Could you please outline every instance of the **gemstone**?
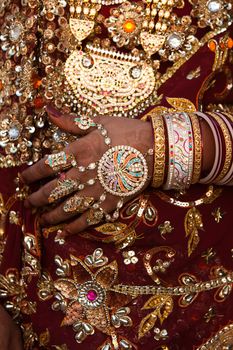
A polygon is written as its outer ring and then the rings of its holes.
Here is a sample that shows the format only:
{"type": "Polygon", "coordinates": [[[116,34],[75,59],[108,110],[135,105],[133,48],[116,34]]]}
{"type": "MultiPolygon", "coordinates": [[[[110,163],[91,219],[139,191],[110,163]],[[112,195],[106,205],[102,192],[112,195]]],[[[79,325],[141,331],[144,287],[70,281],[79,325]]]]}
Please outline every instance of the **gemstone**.
{"type": "Polygon", "coordinates": [[[130,76],[134,79],[139,79],[141,75],[142,69],[141,71],[141,67],[136,66],[130,69],[130,76]]]}
{"type": "Polygon", "coordinates": [[[97,294],[95,290],[89,290],[87,294],[87,299],[92,302],[96,300],[98,295],[97,294]]]}
{"type": "Polygon", "coordinates": [[[221,3],[218,1],[212,0],[207,3],[207,7],[209,11],[214,13],[219,11],[221,8],[221,3]]]}
{"type": "Polygon", "coordinates": [[[23,31],[23,28],[21,24],[19,23],[15,23],[11,28],[9,32],[9,36],[10,40],[14,42],[19,40],[20,37],[23,31]]]}
{"type": "Polygon", "coordinates": [[[84,68],[88,68],[89,69],[94,65],[94,61],[92,57],[90,56],[85,55],[82,59],[82,64],[84,68]]]}
{"type": "Polygon", "coordinates": [[[174,33],[170,35],[169,35],[167,39],[168,45],[169,45],[171,49],[178,50],[180,47],[182,43],[182,40],[180,35],[175,33],[174,33]]]}
{"type": "Polygon", "coordinates": [[[10,139],[13,140],[17,140],[20,134],[20,132],[18,128],[14,126],[15,127],[11,127],[9,130],[8,134],[10,139]]]}
{"type": "Polygon", "coordinates": [[[134,32],[136,28],[136,24],[134,20],[132,19],[127,19],[123,24],[122,26],[124,31],[127,33],[132,33],[134,32]]]}

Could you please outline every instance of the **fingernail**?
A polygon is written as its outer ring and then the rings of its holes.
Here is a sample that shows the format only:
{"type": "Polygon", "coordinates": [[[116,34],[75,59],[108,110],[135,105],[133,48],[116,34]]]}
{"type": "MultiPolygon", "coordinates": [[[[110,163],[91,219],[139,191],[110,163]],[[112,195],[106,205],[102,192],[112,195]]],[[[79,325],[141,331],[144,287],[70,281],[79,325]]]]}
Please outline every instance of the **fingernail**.
{"type": "Polygon", "coordinates": [[[48,112],[51,116],[52,114],[52,117],[59,118],[62,116],[62,113],[51,105],[47,105],[46,108],[47,114],[48,112]]]}

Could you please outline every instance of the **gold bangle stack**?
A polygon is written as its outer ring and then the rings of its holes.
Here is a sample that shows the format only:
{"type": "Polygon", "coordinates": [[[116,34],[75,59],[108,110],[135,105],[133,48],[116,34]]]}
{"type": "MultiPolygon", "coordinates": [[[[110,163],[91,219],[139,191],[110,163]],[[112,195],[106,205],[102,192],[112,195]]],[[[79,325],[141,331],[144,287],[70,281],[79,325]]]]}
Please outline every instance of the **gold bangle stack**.
{"type": "Polygon", "coordinates": [[[158,115],[152,111],[150,114],[151,119],[154,132],[154,170],[153,174],[152,187],[157,188],[161,186],[164,182],[165,166],[166,154],[165,133],[165,128],[163,118],[162,116],[158,115]]]}

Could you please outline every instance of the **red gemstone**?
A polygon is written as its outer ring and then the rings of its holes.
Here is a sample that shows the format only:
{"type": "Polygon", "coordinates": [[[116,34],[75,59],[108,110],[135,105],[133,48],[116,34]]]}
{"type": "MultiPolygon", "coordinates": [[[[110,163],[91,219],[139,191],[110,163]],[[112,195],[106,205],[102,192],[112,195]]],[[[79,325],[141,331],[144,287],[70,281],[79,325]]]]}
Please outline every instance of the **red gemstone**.
{"type": "Polygon", "coordinates": [[[97,294],[95,290],[91,290],[89,291],[88,291],[87,295],[87,299],[92,302],[96,300],[97,298],[97,294]]]}

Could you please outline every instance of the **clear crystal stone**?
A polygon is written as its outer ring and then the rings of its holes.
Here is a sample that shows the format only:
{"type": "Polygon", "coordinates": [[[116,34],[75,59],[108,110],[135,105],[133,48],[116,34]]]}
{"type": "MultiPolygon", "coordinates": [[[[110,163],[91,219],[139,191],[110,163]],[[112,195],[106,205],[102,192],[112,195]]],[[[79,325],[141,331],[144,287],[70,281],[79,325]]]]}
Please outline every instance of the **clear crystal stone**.
{"type": "Polygon", "coordinates": [[[110,145],[111,141],[111,139],[107,137],[106,139],[105,137],[105,143],[106,145],[110,145]]]}
{"type": "Polygon", "coordinates": [[[207,5],[208,10],[213,13],[218,12],[221,8],[221,4],[220,2],[215,0],[212,0],[208,2],[207,5]]]}
{"type": "Polygon", "coordinates": [[[130,69],[130,76],[134,79],[139,79],[141,75],[142,69],[140,68],[142,67],[136,66],[130,69]]]}
{"type": "Polygon", "coordinates": [[[20,134],[20,133],[19,129],[15,126],[14,126],[10,128],[8,134],[10,139],[13,140],[17,140],[20,134]]]}
{"type": "Polygon", "coordinates": [[[18,41],[23,31],[22,25],[18,23],[15,23],[11,28],[9,32],[9,36],[10,40],[14,42],[18,41]]]}
{"type": "Polygon", "coordinates": [[[179,49],[182,43],[182,40],[180,35],[176,33],[172,33],[174,34],[169,35],[167,40],[168,44],[170,47],[170,48],[175,50],[179,49]]]}
{"type": "Polygon", "coordinates": [[[93,59],[92,58],[92,57],[85,55],[82,59],[82,64],[84,68],[88,68],[88,69],[92,67],[94,63],[93,59]]]}
{"type": "Polygon", "coordinates": [[[95,179],[91,179],[86,182],[90,185],[94,185],[95,183],[95,179]]]}

